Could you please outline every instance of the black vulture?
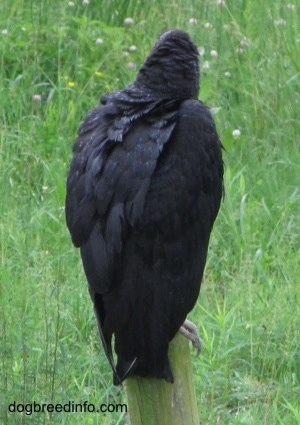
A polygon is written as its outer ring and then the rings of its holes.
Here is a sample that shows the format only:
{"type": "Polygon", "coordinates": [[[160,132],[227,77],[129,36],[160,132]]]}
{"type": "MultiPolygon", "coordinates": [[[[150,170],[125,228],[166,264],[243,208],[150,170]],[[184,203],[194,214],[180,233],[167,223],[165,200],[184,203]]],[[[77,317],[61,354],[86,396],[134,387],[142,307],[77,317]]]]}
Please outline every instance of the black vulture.
{"type": "Polygon", "coordinates": [[[163,34],[140,70],[134,83],[122,90],[102,97],[100,106],[91,112],[81,126],[73,151],[73,157],[67,181],[66,220],[74,245],[79,247],[105,353],[113,370],[114,384],[118,385],[129,375],[161,378],[170,382],[174,380],[168,357],[168,346],[196,302],[205,265],[210,234],[219,209],[223,191],[223,172],[222,147],[209,109],[198,99],[199,83],[199,67],[198,50],[187,33],[181,30],[172,30],[163,34]],[[116,365],[112,351],[112,338],[117,358],[116,365]]]}

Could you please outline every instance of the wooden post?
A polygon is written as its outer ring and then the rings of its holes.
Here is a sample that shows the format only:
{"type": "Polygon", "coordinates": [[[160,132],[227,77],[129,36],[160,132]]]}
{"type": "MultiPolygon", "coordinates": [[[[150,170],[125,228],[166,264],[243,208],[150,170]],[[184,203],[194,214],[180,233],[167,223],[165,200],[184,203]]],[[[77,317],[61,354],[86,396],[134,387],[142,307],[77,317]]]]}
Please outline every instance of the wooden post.
{"type": "Polygon", "coordinates": [[[125,380],[128,403],[128,408],[130,420],[130,425],[199,425],[199,421],[196,398],[193,382],[192,367],[188,340],[178,333],[170,344],[169,351],[169,357],[175,381],[173,385],[164,380],[153,378],[132,377],[125,380]]]}

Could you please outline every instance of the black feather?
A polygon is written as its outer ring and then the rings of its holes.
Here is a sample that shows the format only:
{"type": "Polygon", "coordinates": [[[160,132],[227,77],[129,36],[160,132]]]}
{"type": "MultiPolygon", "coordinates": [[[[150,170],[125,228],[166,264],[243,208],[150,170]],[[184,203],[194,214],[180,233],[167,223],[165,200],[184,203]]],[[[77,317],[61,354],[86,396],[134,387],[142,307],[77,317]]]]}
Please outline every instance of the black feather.
{"type": "Polygon", "coordinates": [[[114,373],[114,384],[120,384],[128,375],[152,376],[174,382],[168,358],[168,346],[197,300],[206,259],[210,233],[219,209],[223,190],[223,166],[220,141],[210,112],[197,98],[199,87],[198,51],[186,32],[174,30],[162,35],[140,71],[135,82],[122,91],[104,96],[101,100],[102,105],[90,113],[80,128],[67,181],[66,218],[73,242],[80,250],[105,352],[114,373]],[[113,335],[115,339],[116,366],[112,350],[113,335]]]}

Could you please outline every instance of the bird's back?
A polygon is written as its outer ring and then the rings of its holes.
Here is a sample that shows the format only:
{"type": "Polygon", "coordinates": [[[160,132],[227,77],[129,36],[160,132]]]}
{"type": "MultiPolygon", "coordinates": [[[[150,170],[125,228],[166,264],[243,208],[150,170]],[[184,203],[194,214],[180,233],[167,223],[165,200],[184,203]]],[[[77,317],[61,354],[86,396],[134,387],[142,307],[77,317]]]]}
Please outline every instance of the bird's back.
{"type": "MultiPolygon", "coordinates": [[[[67,223],[75,245],[79,247],[94,307],[105,352],[114,371],[114,381],[117,385],[130,374],[163,378],[172,383],[173,377],[168,358],[168,346],[197,300],[206,259],[210,233],[219,209],[222,196],[223,166],[220,143],[210,111],[199,100],[171,97],[167,88],[157,94],[143,85],[143,81],[152,75],[145,63],[144,72],[135,84],[122,91],[105,97],[102,106],[91,113],[81,127],[75,147],[67,185],[66,213],[67,223]],[[115,365],[112,347],[113,335],[115,339],[115,351],[118,357],[115,365]]],[[[187,82],[187,88],[181,91],[185,95],[194,94],[197,88],[187,82]]],[[[170,34],[158,45],[158,49],[165,48],[164,43],[175,42],[170,34]]],[[[164,49],[163,53],[165,70],[172,69],[166,61],[164,49]]],[[[185,55],[186,47],[179,42],[179,47],[185,55]]],[[[184,34],[183,43],[191,43],[184,34]]],[[[197,57],[193,46],[192,61],[197,57]]],[[[180,70],[181,62],[177,60],[176,67],[180,70]]]]}

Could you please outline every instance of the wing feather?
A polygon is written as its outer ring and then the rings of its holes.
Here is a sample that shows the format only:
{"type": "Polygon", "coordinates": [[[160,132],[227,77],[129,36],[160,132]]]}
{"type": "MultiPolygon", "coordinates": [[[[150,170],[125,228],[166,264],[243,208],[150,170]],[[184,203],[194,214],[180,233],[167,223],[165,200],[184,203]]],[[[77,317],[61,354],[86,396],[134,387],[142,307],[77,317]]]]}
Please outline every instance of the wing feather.
{"type": "MultiPolygon", "coordinates": [[[[112,269],[111,265],[115,256],[121,253],[128,229],[137,225],[142,217],[146,198],[157,162],[175,127],[176,119],[176,110],[170,113],[170,104],[165,112],[159,109],[156,114],[156,119],[150,118],[146,115],[155,108],[147,104],[145,116],[131,122],[129,127],[130,118],[122,116],[118,119],[111,118],[118,108],[112,107],[109,102],[107,105],[92,112],[80,128],[79,135],[74,147],[74,153],[67,184],[66,211],[67,223],[75,246],[81,247],[81,253],[84,257],[85,269],[88,276],[93,276],[93,283],[88,279],[91,286],[100,292],[106,292],[110,285],[112,269]],[[97,252],[98,268],[92,264],[91,251],[97,252]],[[92,270],[89,274],[88,268],[92,270]]],[[[104,101],[105,105],[109,98],[104,101]]]]}

